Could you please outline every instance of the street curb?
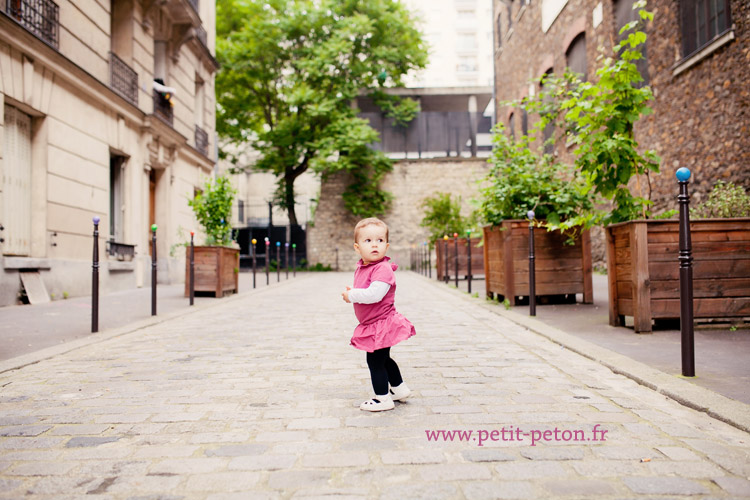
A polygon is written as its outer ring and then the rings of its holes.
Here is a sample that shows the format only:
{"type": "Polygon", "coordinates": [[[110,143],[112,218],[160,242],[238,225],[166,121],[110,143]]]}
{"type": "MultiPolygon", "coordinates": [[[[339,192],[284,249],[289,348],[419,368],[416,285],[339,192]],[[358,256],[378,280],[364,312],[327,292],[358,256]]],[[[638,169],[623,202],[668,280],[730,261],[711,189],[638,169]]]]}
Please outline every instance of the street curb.
{"type": "MultiPolygon", "coordinates": [[[[482,307],[486,310],[503,317],[578,354],[601,364],[616,373],[625,376],[646,387],[666,396],[687,407],[706,413],[710,416],[746,432],[750,432],[750,405],[729,398],[652,367],[628,357],[574,336],[556,328],[548,325],[537,319],[504,309],[501,304],[490,305],[482,298],[475,298],[456,288],[437,287],[482,307]]],[[[426,281],[434,285],[442,284],[424,277],[426,281]]]]}
{"type": "MultiPolygon", "coordinates": [[[[145,328],[181,317],[190,314],[236,301],[245,297],[283,286],[293,280],[286,280],[275,283],[270,283],[262,288],[252,289],[229,296],[213,302],[193,306],[183,310],[174,311],[166,314],[137,321],[127,325],[90,334],[83,338],[67,342],[63,344],[53,346],[2,361],[0,361],[0,374],[25,367],[81,348],[141,330],[145,328]]],[[[309,278],[312,273],[299,273],[301,279],[309,278]]]]}

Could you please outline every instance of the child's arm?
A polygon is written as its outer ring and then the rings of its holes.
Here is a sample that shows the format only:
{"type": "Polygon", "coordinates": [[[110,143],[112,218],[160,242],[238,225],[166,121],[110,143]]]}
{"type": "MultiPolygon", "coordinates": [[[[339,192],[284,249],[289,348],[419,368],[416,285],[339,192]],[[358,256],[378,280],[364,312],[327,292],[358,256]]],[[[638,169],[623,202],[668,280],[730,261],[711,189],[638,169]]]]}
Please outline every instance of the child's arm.
{"type": "Polygon", "coordinates": [[[364,304],[371,304],[376,303],[382,300],[389,290],[391,285],[387,283],[379,281],[373,281],[367,289],[351,289],[347,286],[347,291],[342,294],[345,301],[350,302],[364,304]]]}

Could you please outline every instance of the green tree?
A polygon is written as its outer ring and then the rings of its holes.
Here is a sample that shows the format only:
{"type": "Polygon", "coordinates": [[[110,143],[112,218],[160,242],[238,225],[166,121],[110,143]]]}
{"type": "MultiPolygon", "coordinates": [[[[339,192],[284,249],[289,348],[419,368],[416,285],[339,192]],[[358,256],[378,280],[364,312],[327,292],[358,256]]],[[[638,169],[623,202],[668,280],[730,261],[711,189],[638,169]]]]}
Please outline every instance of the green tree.
{"type": "Polygon", "coordinates": [[[188,200],[188,204],[193,210],[197,220],[204,230],[206,237],[206,245],[213,245],[226,246],[232,241],[230,220],[235,191],[227,177],[219,176],[213,181],[209,178],[200,192],[192,199],[188,200]]]}
{"type": "MultiPolygon", "coordinates": [[[[373,92],[401,84],[402,77],[410,70],[424,67],[427,55],[425,47],[408,11],[396,0],[217,0],[217,56],[222,68],[216,79],[217,109],[217,130],[225,142],[237,148],[250,144],[261,156],[252,168],[274,173],[279,181],[274,202],[288,211],[291,223],[297,222],[294,205],[294,181],[309,169],[321,175],[346,169],[354,175],[354,182],[344,200],[349,210],[358,215],[383,213],[390,197],[378,189],[378,180],[393,167],[384,155],[367,146],[378,140],[378,135],[350,104],[362,92],[373,92]]],[[[387,112],[402,122],[414,116],[418,108],[412,104],[405,106],[377,94],[375,100],[388,104],[387,112]]],[[[223,148],[222,155],[234,163],[236,170],[244,169],[231,147],[223,148]]]]}

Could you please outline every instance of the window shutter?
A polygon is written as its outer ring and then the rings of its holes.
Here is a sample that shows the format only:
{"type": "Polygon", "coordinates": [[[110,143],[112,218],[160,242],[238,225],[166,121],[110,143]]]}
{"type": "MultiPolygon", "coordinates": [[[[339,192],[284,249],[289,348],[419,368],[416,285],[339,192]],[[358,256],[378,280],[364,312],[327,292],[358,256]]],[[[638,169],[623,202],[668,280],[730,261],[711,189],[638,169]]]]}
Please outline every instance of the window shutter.
{"type": "Polygon", "coordinates": [[[2,222],[5,227],[4,235],[3,254],[25,256],[30,254],[31,238],[31,117],[11,106],[5,105],[4,149],[3,168],[3,208],[4,218],[2,222]]]}

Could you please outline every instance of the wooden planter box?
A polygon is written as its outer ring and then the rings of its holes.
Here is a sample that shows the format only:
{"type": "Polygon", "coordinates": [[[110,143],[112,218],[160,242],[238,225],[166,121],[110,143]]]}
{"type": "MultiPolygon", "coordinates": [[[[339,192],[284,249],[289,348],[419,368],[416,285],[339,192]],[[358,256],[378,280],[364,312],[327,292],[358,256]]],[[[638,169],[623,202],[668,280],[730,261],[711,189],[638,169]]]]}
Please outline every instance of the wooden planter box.
{"type": "MultiPolygon", "coordinates": [[[[606,228],[609,293],[609,320],[611,326],[624,326],[624,316],[634,316],[634,332],[652,332],[652,319],[680,317],[679,271],[679,224],[677,220],[639,220],[611,225],[606,228]]],[[[725,318],[750,316],[750,218],[709,219],[690,222],[693,264],[694,318],[725,318]]]]}
{"type": "MultiPolygon", "coordinates": [[[[194,246],[195,292],[211,292],[219,299],[226,292],[238,293],[239,249],[215,246],[194,246]]],[[[185,296],[189,296],[190,278],[190,251],[189,246],[186,253],[186,267],[185,296]]]]}
{"type": "MultiPolygon", "coordinates": [[[[472,276],[482,275],[484,272],[484,249],[479,245],[481,241],[480,237],[470,239],[471,251],[471,266],[472,276]]],[[[468,252],[466,238],[459,238],[458,243],[458,275],[464,277],[468,276],[468,252]]],[[[438,280],[444,280],[446,272],[445,267],[445,240],[438,240],[435,247],[436,255],[436,268],[438,280]]],[[[448,239],[448,277],[455,277],[456,252],[454,238],[448,239]]]]}
{"type": "MultiPolygon", "coordinates": [[[[574,245],[565,245],[566,237],[557,231],[549,232],[544,229],[534,229],[535,263],[535,276],[536,296],[555,295],[582,294],[584,303],[593,303],[592,266],[589,231],[584,231],[574,245]]],[[[529,295],[529,223],[525,220],[507,220],[499,226],[484,226],[484,253],[486,292],[488,297],[492,297],[496,294],[508,300],[512,306],[516,304],[516,297],[529,295]]]]}

